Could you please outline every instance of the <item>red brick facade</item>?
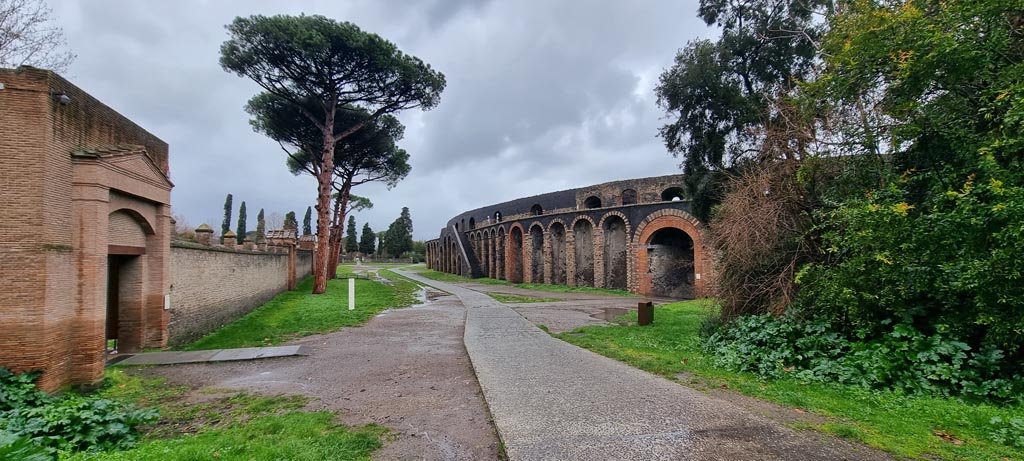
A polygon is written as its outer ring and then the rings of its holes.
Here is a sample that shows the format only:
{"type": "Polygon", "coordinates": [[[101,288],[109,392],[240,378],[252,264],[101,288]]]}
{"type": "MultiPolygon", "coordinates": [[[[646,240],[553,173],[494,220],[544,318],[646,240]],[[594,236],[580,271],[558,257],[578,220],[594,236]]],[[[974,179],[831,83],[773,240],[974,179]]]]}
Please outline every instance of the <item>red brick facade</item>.
{"type": "Polygon", "coordinates": [[[93,384],[102,380],[108,324],[124,352],[166,345],[167,314],[164,308],[169,286],[170,192],[168,145],[52,72],[27,67],[16,70],[0,69],[0,126],[4,127],[0,140],[0,274],[6,289],[0,291],[0,365],[16,370],[43,369],[39,386],[50,391],[67,384],[93,384]],[[116,322],[108,317],[108,298],[116,301],[116,322]],[[108,268],[115,283],[108,291],[108,268]]]}

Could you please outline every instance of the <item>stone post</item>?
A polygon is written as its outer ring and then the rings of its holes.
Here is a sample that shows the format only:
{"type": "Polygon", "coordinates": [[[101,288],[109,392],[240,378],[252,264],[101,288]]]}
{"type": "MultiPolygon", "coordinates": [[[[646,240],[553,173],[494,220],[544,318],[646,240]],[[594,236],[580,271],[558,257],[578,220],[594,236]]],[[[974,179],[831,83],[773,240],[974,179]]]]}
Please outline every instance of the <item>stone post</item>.
{"type": "Polygon", "coordinates": [[[234,250],[237,244],[237,237],[234,232],[230,230],[222,236],[223,240],[223,247],[234,250]]]}
{"type": "Polygon", "coordinates": [[[204,223],[195,229],[195,238],[197,243],[208,246],[211,245],[213,231],[208,225],[204,223]]]}
{"type": "Polygon", "coordinates": [[[254,250],[255,245],[254,241],[250,238],[248,237],[244,239],[244,241],[243,246],[245,250],[251,251],[254,250]]]}

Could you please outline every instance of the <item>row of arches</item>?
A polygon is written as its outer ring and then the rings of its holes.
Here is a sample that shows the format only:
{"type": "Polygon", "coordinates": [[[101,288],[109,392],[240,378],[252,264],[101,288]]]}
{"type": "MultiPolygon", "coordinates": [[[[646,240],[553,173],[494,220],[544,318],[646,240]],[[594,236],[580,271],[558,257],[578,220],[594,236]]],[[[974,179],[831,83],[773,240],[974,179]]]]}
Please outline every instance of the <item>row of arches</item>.
{"type": "MultiPolygon", "coordinates": [[[[557,217],[545,226],[537,220],[531,223],[516,222],[507,227],[501,226],[465,233],[467,258],[476,275],[518,283],[525,282],[626,289],[648,295],[682,298],[695,297],[697,245],[695,220],[688,216],[674,216],[678,222],[660,222],[653,228],[649,225],[661,218],[648,219],[641,223],[646,232],[641,236],[638,229],[633,229],[623,213],[612,211],[596,222],[582,214],[567,224],[557,217]]],[[[449,236],[428,245],[428,259],[433,269],[462,275],[463,268],[453,256],[456,247],[449,236]]]]}

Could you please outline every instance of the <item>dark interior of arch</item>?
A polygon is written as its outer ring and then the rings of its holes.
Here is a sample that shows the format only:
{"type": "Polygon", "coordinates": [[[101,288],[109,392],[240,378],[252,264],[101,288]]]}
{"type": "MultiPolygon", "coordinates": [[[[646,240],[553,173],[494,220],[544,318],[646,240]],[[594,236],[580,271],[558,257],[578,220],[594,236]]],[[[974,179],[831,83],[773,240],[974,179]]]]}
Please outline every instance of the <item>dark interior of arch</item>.
{"type": "Polygon", "coordinates": [[[469,229],[475,229],[476,225],[475,220],[475,218],[471,217],[469,221],[469,229]]]}
{"type": "Polygon", "coordinates": [[[601,208],[602,204],[601,199],[595,196],[591,196],[584,200],[584,207],[588,209],[601,208]]]}
{"type": "Polygon", "coordinates": [[[620,289],[626,289],[627,281],[627,257],[626,253],[627,241],[625,223],[621,218],[614,216],[607,219],[604,224],[604,264],[605,288],[620,289]]]}
{"type": "Polygon", "coordinates": [[[504,280],[506,279],[505,258],[505,234],[503,228],[498,234],[495,240],[495,278],[504,280]]]}
{"type": "Polygon", "coordinates": [[[622,191],[622,205],[629,205],[637,203],[637,191],[633,189],[626,189],[622,191]]]}
{"type": "Polygon", "coordinates": [[[692,299],[694,295],[694,243],[691,237],[682,230],[675,228],[665,228],[657,231],[650,239],[648,251],[649,272],[652,280],[652,295],[683,299],[692,299]]]}
{"type": "Polygon", "coordinates": [[[673,201],[684,200],[685,196],[683,189],[679,187],[671,187],[662,191],[661,197],[662,201],[673,201]]]}
{"type": "Polygon", "coordinates": [[[557,222],[551,225],[550,234],[552,259],[551,263],[552,271],[552,284],[567,285],[566,269],[565,238],[565,227],[560,223],[557,222]]]}
{"type": "Polygon", "coordinates": [[[539,204],[534,204],[531,208],[531,214],[537,216],[542,215],[543,213],[543,209],[541,205],[539,204]]]}
{"type": "Polygon", "coordinates": [[[574,257],[575,259],[575,281],[577,286],[594,286],[594,260],[593,231],[592,226],[589,221],[581,220],[575,224],[573,228],[575,247],[574,257]]]}
{"type": "Polygon", "coordinates": [[[534,283],[544,283],[543,272],[544,263],[543,256],[543,252],[544,238],[543,231],[540,226],[533,226],[530,230],[530,234],[532,242],[531,247],[531,281],[534,283]]]}
{"type": "Polygon", "coordinates": [[[523,235],[519,228],[514,228],[510,231],[509,248],[510,266],[507,280],[514,283],[521,283],[523,280],[523,263],[522,259],[523,239],[523,235]]]}

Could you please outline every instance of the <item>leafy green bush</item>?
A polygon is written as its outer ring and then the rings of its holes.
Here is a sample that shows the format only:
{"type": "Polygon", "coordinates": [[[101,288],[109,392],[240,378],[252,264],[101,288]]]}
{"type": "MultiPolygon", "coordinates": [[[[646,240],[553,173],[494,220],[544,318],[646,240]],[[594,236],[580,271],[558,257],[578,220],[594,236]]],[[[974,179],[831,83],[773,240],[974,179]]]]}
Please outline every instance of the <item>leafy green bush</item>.
{"type": "Polygon", "coordinates": [[[4,368],[0,368],[0,432],[29,439],[35,444],[53,453],[57,450],[73,451],[84,450],[124,449],[134,445],[138,438],[137,425],[155,422],[158,416],[157,411],[152,409],[140,410],[117,401],[69,392],[56,397],[37,390],[33,383],[40,373],[34,372],[15,374],[4,368]]]}
{"type": "Polygon", "coordinates": [[[1018,448],[1024,448],[1024,419],[1020,418],[1011,418],[1004,420],[1004,418],[996,416],[990,419],[990,424],[994,426],[990,434],[990,439],[997,443],[1018,448]]]}
{"type": "Polygon", "coordinates": [[[792,314],[778,318],[768,315],[742,317],[721,328],[706,339],[705,346],[717,366],[773,378],[791,377],[800,380],[849,384],[871,389],[885,389],[901,391],[913,395],[961,395],[1002,400],[1020,399],[1024,381],[1018,376],[1002,377],[1004,352],[991,346],[977,350],[943,332],[925,334],[908,324],[887,325],[886,333],[870,339],[845,337],[833,322],[816,318],[803,318],[792,314]]]}

